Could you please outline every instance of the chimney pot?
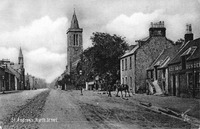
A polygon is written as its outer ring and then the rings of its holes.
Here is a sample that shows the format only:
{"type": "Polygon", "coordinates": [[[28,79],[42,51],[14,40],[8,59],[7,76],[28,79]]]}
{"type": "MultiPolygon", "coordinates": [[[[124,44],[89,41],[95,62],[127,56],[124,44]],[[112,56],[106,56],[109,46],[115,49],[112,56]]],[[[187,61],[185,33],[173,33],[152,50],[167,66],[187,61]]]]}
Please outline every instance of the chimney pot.
{"type": "Polygon", "coordinates": [[[151,27],[149,29],[149,35],[150,37],[161,36],[165,37],[166,35],[166,28],[164,26],[164,21],[160,21],[158,22],[154,22],[156,23],[151,22],[151,27]]]}
{"type": "Polygon", "coordinates": [[[193,38],[192,28],[191,24],[186,24],[186,33],[184,37],[185,39],[185,43],[194,39],[193,38]]]}

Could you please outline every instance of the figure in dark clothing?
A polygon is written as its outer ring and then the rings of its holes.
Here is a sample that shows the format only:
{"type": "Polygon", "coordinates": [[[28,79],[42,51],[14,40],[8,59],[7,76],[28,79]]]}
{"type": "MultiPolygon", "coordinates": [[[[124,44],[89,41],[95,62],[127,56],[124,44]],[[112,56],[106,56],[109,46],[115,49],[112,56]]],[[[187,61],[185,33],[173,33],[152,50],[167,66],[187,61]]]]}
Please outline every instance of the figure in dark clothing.
{"type": "Polygon", "coordinates": [[[108,84],[108,97],[112,97],[111,93],[112,89],[112,88],[111,84],[108,84]]]}

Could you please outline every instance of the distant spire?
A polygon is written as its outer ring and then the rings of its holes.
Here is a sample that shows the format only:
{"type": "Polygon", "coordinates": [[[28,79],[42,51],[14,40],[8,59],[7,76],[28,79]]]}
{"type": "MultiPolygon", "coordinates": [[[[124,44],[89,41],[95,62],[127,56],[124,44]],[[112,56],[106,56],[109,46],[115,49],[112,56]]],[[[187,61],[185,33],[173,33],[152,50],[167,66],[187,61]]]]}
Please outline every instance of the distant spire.
{"type": "Polygon", "coordinates": [[[74,7],[74,12],[71,23],[71,27],[70,28],[78,29],[79,27],[78,21],[76,16],[75,9],[74,7]]]}
{"type": "Polygon", "coordinates": [[[19,57],[23,57],[22,50],[20,46],[19,57]]]}

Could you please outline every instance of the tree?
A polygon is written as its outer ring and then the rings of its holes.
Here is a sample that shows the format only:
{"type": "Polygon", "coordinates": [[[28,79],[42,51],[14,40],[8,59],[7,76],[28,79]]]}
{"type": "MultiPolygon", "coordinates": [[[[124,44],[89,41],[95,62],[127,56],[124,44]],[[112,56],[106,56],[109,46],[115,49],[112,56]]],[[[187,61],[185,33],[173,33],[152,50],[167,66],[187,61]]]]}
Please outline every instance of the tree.
{"type": "Polygon", "coordinates": [[[119,59],[125,52],[128,48],[128,44],[126,42],[124,37],[118,36],[114,34],[115,35],[111,35],[107,33],[96,32],[91,36],[92,44],[93,46],[85,50],[81,56],[81,66],[83,70],[84,68],[86,72],[87,73],[83,74],[87,76],[87,79],[92,77],[90,76],[93,76],[98,75],[104,78],[105,77],[109,74],[113,80],[119,79],[120,59],[119,59]]]}

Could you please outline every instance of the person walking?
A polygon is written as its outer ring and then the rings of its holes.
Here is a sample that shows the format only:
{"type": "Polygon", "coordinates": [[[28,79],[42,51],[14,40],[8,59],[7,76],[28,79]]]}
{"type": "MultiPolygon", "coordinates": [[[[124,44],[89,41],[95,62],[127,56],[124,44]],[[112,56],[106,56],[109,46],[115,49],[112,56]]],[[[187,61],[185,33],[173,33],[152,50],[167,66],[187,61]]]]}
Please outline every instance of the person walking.
{"type": "Polygon", "coordinates": [[[112,86],[109,82],[108,87],[108,97],[112,97],[111,93],[112,89],[112,86]]]}

